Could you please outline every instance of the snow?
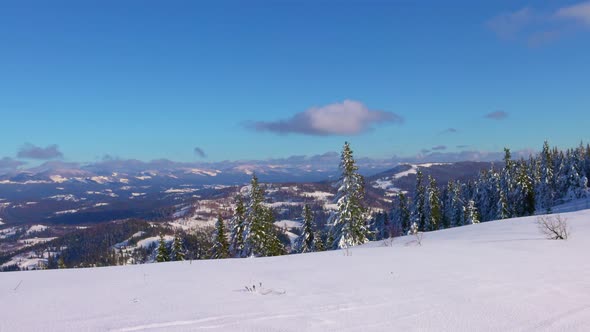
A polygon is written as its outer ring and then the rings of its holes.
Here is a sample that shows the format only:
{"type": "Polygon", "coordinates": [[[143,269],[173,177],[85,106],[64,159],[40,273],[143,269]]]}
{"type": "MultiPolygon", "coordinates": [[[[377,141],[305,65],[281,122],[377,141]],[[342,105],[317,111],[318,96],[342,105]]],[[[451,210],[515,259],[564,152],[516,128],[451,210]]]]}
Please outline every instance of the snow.
{"type": "Polygon", "coordinates": [[[429,168],[433,166],[438,166],[451,165],[451,163],[422,163],[424,164],[419,164],[416,166],[427,168],[429,168]]]}
{"type": "Polygon", "coordinates": [[[56,183],[62,183],[68,181],[68,179],[60,175],[52,175],[48,178],[50,178],[50,180],[56,183]]]}
{"type": "Polygon", "coordinates": [[[553,207],[552,210],[553,213],[559,213],[572,212],[581,210],[586,209],[590,209],[590,197],[587,197],[575,200],[556,206],[553,207]]]}
{"type": "Polygon", "coordinates": [[[194,169],[188,169],[187,168],[186,173],[204,176],[209,176],[214,177],[221,173],[221,171],[217,170],[208,170],[198,169],[192,168],[194,169]]]}
{"type": "Polygon", "coordinates": [[[75,195],[71,194],[59,194],[61,195],[56,195],[48,197],[49,199],[53,199],[59,201],[69,201],[76,202],[80,201],[75,195]]]}
{"type": "Polygon", "coordinates": [[[29,246],[47,242],[51,241],[57,238],[58,237],[54,237],[40,238],[37,237],[33,238],[21,239],[17,241],[19,243],[29,245],[29,246]]]}
{"type": "Polygon", "coordinates": [[[28,235],[39,232],[43,232],[43,231],[47,230],[48,227],[44,225],[33,225],[26,231],[26,235],[28,235]]]}
{"type": "Polygon", "coordinates": [[[411,237],[396,238],[392,243],[381,241],[343,251],[336,251],[276,257],[164,263],[118,267],[3,273],[0,279],[0,312],[9,313],[0,320],[1,331],[355,331],[588,331],[590,327],[590,307],[589,292],[590,260],[586,258],[590,245],[590,210],[562,214],[569,220],[572,237],[566,241],[545,240],[537,228],[534,217],[490,222],[424,234],[421,247],[416,245],[411,237]],[[248,292],[244,287],[256,285],[256,291],[248,292]]]}
{"type": "Polygon", "coordinates": [[[318,191],[314,191],[316,192],[311,192],[303,193],[304,198],[305,197],[314,198],[318,200],[327,200],[334,196],[334,194],[333,193],[318,191]]]}
{"type": "Polygon", "coordinates": [[[197,191],[200,189],[190,188],[183,188],[181,189],[171,188],[166,190],[165,189],[164,193],[192,193],[197,191]]]}
{"type": "Polygon", "coordinates": [[[416,165],[409,165],[407,166],[411,166],[411,168],[405,171],[397,173],[392,176],[393,179],[398,179],[403,177],[408,176],[412,174],[417,174],[418,168],[418,166],[416,165]]]}
{"type": "Polygon", "coordinates": [[[58,211],[53,214],[57,215],[72,214],[79,212],[79,210],[77,209],[72,209],[68,210],[58,211]]]}
{"type": "Polygon", "coordinates": [[[108,203],[104,203],[104,202],[102,203],[98,203],[94,204],[94,207],[98,207],[107,206],[110,204],[108,203]]]}
{"type": "MultiPolygon", "coordinates": [[[[154,236],[156,237],[151,237],[144,239],[141,240],[137,242],[137,247],[148,248],[153,245],[157,245],[159,241],[160,237],[158,236],[154,236]]],[[[166,243],[174,241],[174,237],[169,235],[164,235],[164,239],[166,243]]]]}
{"type": "Polygon", "coordinates": [[[99,184],[104,184],[112,181],[109,177],[103,176],[94,176],[89,179],[99,184]]]}
{"type": "Polygon", "coordinates": [[[303,205],[303,203],[301,202],[274,202],[270,203],[264,202],[266,203],[262,203],[267,207],[272,208],[277,208],[285,206],[296,206],[303,205]]]}
{"type": "Polygon", "coordinates": [[[302,224],[300,222],[291,220],[282,220],[274,223],[274,225],[282,229],[283,228],[298,228],[302,227],[302,224]]]}

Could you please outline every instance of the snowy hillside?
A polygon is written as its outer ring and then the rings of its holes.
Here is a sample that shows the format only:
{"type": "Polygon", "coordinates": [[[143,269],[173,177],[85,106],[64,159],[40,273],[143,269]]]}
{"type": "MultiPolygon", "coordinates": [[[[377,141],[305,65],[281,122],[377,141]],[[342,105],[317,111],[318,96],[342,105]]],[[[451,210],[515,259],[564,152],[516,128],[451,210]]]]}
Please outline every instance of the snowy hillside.
{"type": "Polygon", "coordinates": [[[562,214],[568,219],[572,235],[568,241],[545,240],[538,230],[534,217],[484,223],[424,234],[421,247],[415,244],[412,237],[397,238],[392,242],[376,242],[344,252],[338,251],[267,258],[183,262],[90,269],[58,270],[6,273],[0,279],[0,312],[4,313],[0,322],[0,331],[188,331],[206,329],[212,331],[382,331],[386,330],[479,331],[590,331],[590,262],[586,257],[590,247],[590,210],[562,214]],[[254,285],[256,292],[247,292],[245,287],[254,285]]]}

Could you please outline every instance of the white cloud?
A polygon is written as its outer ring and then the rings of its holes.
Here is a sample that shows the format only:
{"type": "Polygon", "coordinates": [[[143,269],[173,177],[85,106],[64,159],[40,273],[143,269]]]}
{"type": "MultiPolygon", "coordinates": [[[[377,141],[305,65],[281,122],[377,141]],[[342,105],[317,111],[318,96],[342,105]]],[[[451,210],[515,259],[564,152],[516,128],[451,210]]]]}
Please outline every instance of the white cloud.
{"type": "Polygon", "coordinates": [[[296,114],[289,119],[270,122],[263,121],[248,125],[259,131],[269,131],[284,134],[291,133],[295,133],[311,135],[356,135],[371,130],[375,124],[384,123],[399,123],[403,122],[403,118],[395,113],[368,109],[365,105],[360,102],[351,100],[345,100],[341,103],[335,103],[319,107],[313,107],[303,112],[296,114]]]}
{"type": "Polygon", "coordinates": [[[555,16],[560,18],[576,20],[582,23],[590,26],[590,1],[585,2],[570,6],[561,8],[556,12],[555,16]]]}

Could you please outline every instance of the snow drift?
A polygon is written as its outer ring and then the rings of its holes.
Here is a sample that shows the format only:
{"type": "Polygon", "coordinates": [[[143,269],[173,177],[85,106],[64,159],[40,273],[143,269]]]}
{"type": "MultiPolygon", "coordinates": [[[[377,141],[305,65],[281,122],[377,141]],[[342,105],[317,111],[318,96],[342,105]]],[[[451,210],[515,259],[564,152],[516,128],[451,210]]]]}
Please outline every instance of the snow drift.
{"type": "Polygon", "coordinates": [[[536,217],[497,221],[424,234],[421,247],[412,242],[413,237],[403,237],[352,248],[348,252],[338,251],[276,257],[183,262],[101,268],[3,273],[0,279],[0,331],[192,331],[205,329],[211,331],[374,331],[397,330],[446,331],[590,331],[590,260],[586,259],[590,248],[590,210],[562,214],[569,222],[572,237],[566,241],[547,241],[537,229],[536,217]]]}

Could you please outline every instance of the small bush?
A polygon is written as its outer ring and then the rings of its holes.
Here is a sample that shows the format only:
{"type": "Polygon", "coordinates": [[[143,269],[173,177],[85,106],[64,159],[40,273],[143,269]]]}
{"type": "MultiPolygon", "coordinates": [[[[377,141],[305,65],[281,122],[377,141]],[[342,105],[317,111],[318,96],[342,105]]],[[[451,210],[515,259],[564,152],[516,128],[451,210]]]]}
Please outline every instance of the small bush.
{"type": "Polygon", "coordinates": [[[541,232],[547,239],[558,240],[567,240],[570,234],[569,228],[567,223],[567,219],[558,215],[556,216],[542,216],[537,219],[537,223],[538,227],[541,232]]]}

